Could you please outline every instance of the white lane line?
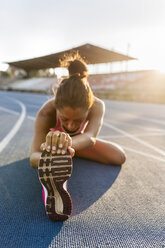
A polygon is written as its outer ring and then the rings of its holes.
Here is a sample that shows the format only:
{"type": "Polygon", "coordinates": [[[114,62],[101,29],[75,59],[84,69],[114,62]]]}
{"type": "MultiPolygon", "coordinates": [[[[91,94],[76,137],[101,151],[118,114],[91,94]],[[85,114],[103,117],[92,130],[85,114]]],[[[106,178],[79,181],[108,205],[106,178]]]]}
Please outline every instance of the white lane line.
{"type": "Polygon", "coordinates": [[[112,125],[108,123],[104,122],[103,125],[109,127],[109,128],[114,130],[126,136],[139,143],[155,151],[156,152],[157,152],[162,155],[165,156],[165,151],[162,150],[142,140],[138,138],[133,135],[126,132],[125,131],[113,126],[114,125],[112,125]]]}
{"type": "MultiPolygon", "coordinates": [[[[144,152],[136,150],[132,148],[127,147],[122,145],[123,150],[124,149],[140,155],[144,156],[148,158],[150,158],[163,162],[165,162],[165,159],[162,158],[151,154],[149,153],[144,152]]],[[[108,140],[108,137],[105,137],[106,140],[108,140]]],[[[102,138],[102,136],[99,136],[99,138],[102,138]]]]}
{"type": "Polygon", "coordinates": [[[128,147],[122,146],[122,148],[124,148],[126,150],[130,151],[134,153],[136,153],[143,156],[154,159],[158,160],[162,162],[165,162],[165,159],[164,159],[160,157],[155,156],[151,154],[136,150],[128,147]]]}
{"type": "MultiPolygon", "coordinates": [[[[159,136],[165,135],[165,133],[163,129],[153,129],[153,132],[160,132],[158,133],[146,133],[148,134],[144,133],[145,134],[141,133],[143,134],[134,134],[134,136],[159,136]]],[[[124,138],[129,136],[125,135],[113,135],[107,136],[108,135],[104,136],[100,136],[98,137],[102,139],[106,138],[104,139],[109,138],[124,138]]],[[[3,107],[0,107],[0,110],[10,113],[10,114],[19,115],[19,112],[14,111],[3,107]]],[[[33,121],[35,121],[36,117],[30,116],[28,114],[27,118],[33,121]]]]}
{"type": "MultiPolygon", "coordinates": [[[[118,121],[112,120],[113,123],[117,123],[121,122],[119,123],[123,125],[121,126],[134,126],[135,128],[135,126],[139,129],[141,129],[147,131],[161,131],[159,132],[164,131],[164,128],[163,127],[158,129],[158,128],[145,127],[141,126],[137,123],[133,123],[133,124],[128,122],[129,120],[123,122],[119,120],[118,121]]],[[[139,118],[138,119],[139,121],[139,118]]]]}
{"type": "MultiPolygon", "coordinates": [[[[1,110],[8,113],[15,115],[19,115],[20,113],[6,108],[0,106],[0,110],[1,110]]],[[[27,118],[33,121],[35,121],[36,118],[31,116],[27,116],[27,118]]]]}
{"type": "MultiPolygon", "coordinates": [[[[135,136],[128,133],[109,124],[109,123],[105,123],[102,125],[108,126],[108,127],[113,129],[123,134],[120,136],[99,136],[99,138],[106,138],[123,137],[129,137],[134,140],[137,141],[137,138],[135,136]]],[[[122,146],[123,148],[133,152],[144,156],[153,158],[164,162],[165,160],[162,159],[162,158],[146,153],[142,152],[126,147],[122,146]]],[[[19,113],[15,111],[10,110],[5,108],[0,107],[0,109],[6,112],[8,112],[12,114],[18,115],[19,113]]],[[[146,145],[155,150],[155,147],[151,145],[146,142],[139,139],[138,138],[138,142],[146,145]]],[[[27,116],[27,118],[33,121],[35,121],[36,118],[32,116],[27,116]]],[[[161,135],[159,134],[154,134],[157,135],[161,135]]],[[[162,155],[162,151],[159,149],[161,152],[162,155]]],[[[163,155],[165,154],[163,151],[163,155]]],[[[162,132],[161,136],[163,134],[162,132]]],[[[157,151],[157,148],[156,149],[157,151]]]]}
{"type": "Polygon", "coordinates": [[[157,120],[149,118],[138,116],[139,119],[147,120],[147,121],[160,124],[163,125],[165,125],[165,121],[157,120]]]}
{"type": "Polygon", "coordinates": [[[1,107],[0,105],[0,110],[11,114],[18,115],[21,113],[14,111],[7,108],[1,107]]]}
{"type": "Polygon", "coordinates": [[[13,128],[11,130],[0,143],[0,152],[2,152],[6,146],[7,146],[10,141],[15,135],[19,129],[23,122],[26,116],[26,108],[24,104],[17,100],[13,99],[13,100],[19,104],[22,110],[22,111],[18,120],[15,124],[13,128]]]}
{"type": "Polygon", "coordinates": [[[144,117],[140,115],[128,114],[126,115],[134,118],[135,118],[139,120],[140,119],[155,123],[163,125],[165,125],[165,121],[160,120],[156,119],[157,120],[150,118],[144,117]]]}
{"type": "Polygon", "coordinates": [[[26,103],[26,107],[27,106],[39,109],[40,107],[41,109],[41,105],[38,106],[38,105],[26,103]]]}
{"type": "Polygon", "coordinates": [[[147,128],[148,131],[155,132],[161,132],[165,130],[163,127],[163,129],[153,128],[147,128]]]}
{"type": "MultiPolygon", "coordinates": [[[[154,136],[164,136],[165,134],[165,132],[159,133],[161,132],[157,133],[153,132],[154,133],[147,133],[133,134],[135,137],[139,137],[154,136]]],[[[98,137],[102,139],[109,138],[125,138],[129,136],[124,135],[112,135],[106,136],[108,135],[103,135],[98,137]]]]}
{"type": "Polygon", "coordinates": [[[27,117],[27,118],[33,121],[35,121],[36,117],[28,116],[27,117]]]}

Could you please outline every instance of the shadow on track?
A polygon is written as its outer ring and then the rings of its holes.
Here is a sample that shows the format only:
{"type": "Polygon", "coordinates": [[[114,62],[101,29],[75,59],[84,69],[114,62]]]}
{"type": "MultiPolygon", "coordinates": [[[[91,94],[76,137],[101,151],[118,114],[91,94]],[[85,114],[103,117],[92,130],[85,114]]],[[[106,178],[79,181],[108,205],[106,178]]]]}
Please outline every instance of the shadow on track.
{"type": "Polygon", "coordinates": [[[73,172],[71,178],[68,182],[68,186],[69,194],[70,192],[72,198],[73,206],[72,216],[78,214],[83,211],[89,207],[95,202],[109,189],[116,179],[121,169],[121,166],[109,166],[87,160],[79,159],[74,157],[73,162],[73,172]]]}
{"type": "MultiPolygon", "coordinates": [[[[1,247],[22,247],[48,247],[52,239],[60,232],[63,222],[59,222],[53,223],[47,218],[42,198],[42,189],[38,179],[38,175],[37,170],[32,169],[29,164],[29,158],[12,163],[0,168],[0,219],[1,235],[0,239],[1,247]]],[[[105,193],[112,185],[120,171],[121,167],[111,166],[107,166],[86,160],[82,160],[75,158],[73,162],[74,166],[72,176],[69,182],[69,191],[72,197],[73,205],[73,211],[72,216],[78,214],[89,207],[105,193]]]]}

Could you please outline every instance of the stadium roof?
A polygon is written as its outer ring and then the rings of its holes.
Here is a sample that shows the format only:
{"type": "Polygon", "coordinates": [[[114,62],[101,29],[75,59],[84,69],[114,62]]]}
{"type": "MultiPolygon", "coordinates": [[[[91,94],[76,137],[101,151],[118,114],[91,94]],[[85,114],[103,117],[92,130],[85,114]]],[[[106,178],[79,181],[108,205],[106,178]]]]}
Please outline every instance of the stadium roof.
{"type": "Polygon", "coordinates": [[[30,59],[12,62],[7,62],[9,65],[17,67],[23,69],[27,71],[43,69],[60,67],[59,59],[63,58],[65,54],[69,54],[73,52],[79,52],[80,56],[85,59],[86,63],[89,64],[107,63],[112,62],[126,61],[130,60],[134,60],[137,59],[126,55],[125,55],[109,50],[96,46],[90,44],[86,44],[81,46],[75,47],[71,49],[56,53],[45,56],[30,59]]]}

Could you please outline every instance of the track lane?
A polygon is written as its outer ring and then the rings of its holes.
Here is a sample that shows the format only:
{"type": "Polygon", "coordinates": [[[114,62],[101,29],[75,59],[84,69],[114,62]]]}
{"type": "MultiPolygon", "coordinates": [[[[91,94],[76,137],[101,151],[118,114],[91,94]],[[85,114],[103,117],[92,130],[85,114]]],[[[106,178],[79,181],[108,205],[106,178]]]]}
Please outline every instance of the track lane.
{"type": "Polygon", "coordinates": [[[21,108],[22,111],[21,112],[20,116],[18,120],[13,127],[3,139],[0,143],[0,153],[2,152],[9,143],[11,140],[15,135],[18,131],[24,120],[26,115],[26,109],[25,105],[21,102],[15,99],[13,101],[17,103],[21,108]]]}
{"type": "MultiPolygon", "coordinates": [[[[4,215],[4,222],[2,240],[2,245],[6,236],[9,247],[13,247],[13,242],[16,248],[22,245],[26,247],[65,247],[97,247],[98,243],[102,247],[116,247],[114,241],[118,241],[118,247],[156,247],[160,247],[163,231],[164,203],[164,199],[163,195],[164,189],[163,183],[164,179],[164,156],[160,157],[159,153],[129,137],[130,134],[139,137],[138,134],[155,134],[152,141],[156,141],[154,146],[158,147],[162,141],[160,134],[163,130],[163,125],[145,120],[136,122],[141,116],[145,116],[146,112],[139,108],[139,104],[128,103],[121,109],[122,103],[114,102],[106,103],[106,121],[112,125],[125,132],[124,134],[104,126],[103,127],[99,136],[106,135],[108,140],[121,144],[126,149],[127,157],[127,161],[121,169],[113,166],[106,166],[83,160],[74,160],[74,165],[73,174],[71,179],[69,185],[74,203],[74,213],[68,221],[62,224],[49,222],[44,214],[44,209],[41,197],[41,191],[37,176],[37,172],[30,168],[29,163],[29,150],[37,108],[33,109],[27,106],[30,101],[40,107],[48,98],[47,96],[37,96],[32,94],[9,93],[5,92],[5,97],[8,96],[15,98],[20,101],[26,106],[27,114],[19,130],[11,140],[7,147],[0,155],[0,161],[5,165],[10,162],[12,163],[1,168],[1,186],[3,199],[1,217],[4,215]],[[129,118],[120,112],[130,113],[131,108],[131,115],[137,111],[137,117],[129,118]],[[118,137],[108,137],[109,134],[118,135],[118,137]],[[111,104],[111,115],[107,112],[111,104]],[[6,186],[6,199],[3,190],[6,186]],[[9,196],[13,205],[8,202],[9,196]],[[131,125],[123,125],[126,121],[131,125]],[[15,234],[16,227],[18,227],[17,233],[15,234]],[[139,124],[142,127],[137,130],[139,124]],[[134,122],[129,121],[134,118],[134,122]],[[155,129],[159,135],[157,137],[155,129]],[[17,194],[19,196],[15,202],[17,194]]],[[[5,104],[0,106],[11,109],[11,113],[7,112],[6,121],[10,121],[10,114],[14,116],[20,116],[20,108],[18,104],[15,104],[14,109],[7,100],[5,104]]],[[[148,117],[152,119],[157,118],[155,114],[158,107],[158,113],[161,109],[156,105],[153,112],[147,107],[148,117]]],[[[165,106],[162,106],[161,111],[165,111],[165,106]]],[[[146,137],[140,136],[140,140],[146,137]]]]}

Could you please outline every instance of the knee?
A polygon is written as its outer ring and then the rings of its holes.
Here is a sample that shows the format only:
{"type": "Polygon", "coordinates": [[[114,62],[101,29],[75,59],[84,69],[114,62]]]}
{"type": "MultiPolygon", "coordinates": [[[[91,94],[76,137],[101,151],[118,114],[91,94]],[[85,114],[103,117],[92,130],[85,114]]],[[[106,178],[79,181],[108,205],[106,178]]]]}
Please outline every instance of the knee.
{"type": "Polygon", "coordinates": [[[125,163],[126,159],[126,155],[124,150],[120,147],[120,149],[119,149],[117,154],[118,154],[116,161],[117,163],[116,162],[117,165],[121,165],[125,163]]]}
{"type": "Polygon", "coordinates": [[[35,168],[35,163],[33,153],[30,157],[30,164],[32,168],[35,168]]]}
{"type": "Polygon", "coordinates": [[[42,153],[36,152],[34,154],[33,152],[30,156],[30,164],[32,168],[38,168],[38,164],[41,154],[42,153]]]}
{"type": "Polygon", "coordinates": [[[111,164],[115,165],[120,166],[125,163],[126,159],[126,155],[124,151],[120,151],[120,152],[116,154],[117,155],[112,158],[110,155],[110,157],[106,162],[106,164],[111,164]]]}
{"type": "Polygon", "coordinates": [[[126,160],[126,156],[125,152],[122,152],[120,158],[120,162],[119,160],[120,164],[120,165],[124,164],[126,160]]]}

